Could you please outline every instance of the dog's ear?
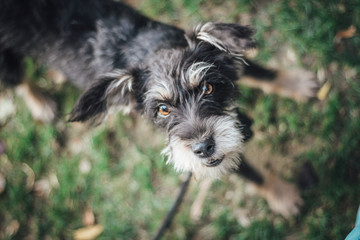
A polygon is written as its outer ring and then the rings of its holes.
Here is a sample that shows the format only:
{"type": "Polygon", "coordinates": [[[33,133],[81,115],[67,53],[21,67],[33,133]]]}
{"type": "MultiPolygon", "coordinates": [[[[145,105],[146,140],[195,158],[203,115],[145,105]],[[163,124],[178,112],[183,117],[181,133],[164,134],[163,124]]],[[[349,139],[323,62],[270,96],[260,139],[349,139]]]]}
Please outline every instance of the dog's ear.
{"type": "Polygon", "coordinates": [[[105,75],[98,80],[92,85],[80,96],[71,113],[70,112],[69,122],[78,121],[84,121],[91,120],[96,123],[100,123],[107,114],[110,109],[120,110],[129,107],[134,107],[136,101],[133,93],[134,75],[130,71],[124,70],[118,70],[105,75]]]}
{"type": "Polygon", "coordinates": [[[255,43],[252,37],[255,32],[249,27],[236,24],[218,23],[209,22],[204,24],[199,25],[195,28],[193,32],[186,34],[186,38],[190,47],[191,48],[195,48],[200,43],[207,43],[212,45],[220,50],[235,56],[240,55],[246,50],[255,47],[255,43]]]}

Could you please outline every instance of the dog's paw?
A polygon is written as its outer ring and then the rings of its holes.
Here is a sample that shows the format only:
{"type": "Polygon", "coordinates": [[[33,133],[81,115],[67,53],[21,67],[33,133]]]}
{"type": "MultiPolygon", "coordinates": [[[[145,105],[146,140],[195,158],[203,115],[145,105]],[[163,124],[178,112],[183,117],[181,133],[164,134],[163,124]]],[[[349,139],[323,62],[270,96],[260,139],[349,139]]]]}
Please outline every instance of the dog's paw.
{"type": "Polygon", "coordinates": [[[276,94],[283,97],[287,97],[293,99],[297,101],[304,101],[316,97],[319,89],[319,84],[315,75],[313,72],[298,68],[291,69],[277,72],[275,79],[257,79],[250,76],[243,76],[240,83],[253,88],[257,88],[263,91],[268,94],[276,94]]]}
{"type": "Polygon", "coordinates": [[[61,72],[57,70],[53,69],[49,69],[46,75],[46,78],[49,79],[53,80],[54,82],[54,83],[58,84],[62,84],[66,82],[67,80],[64,74],[61,72]]]}
{"type": "Polygon", "coordinates": [[[288,219],[295,215],[299,214],[301,206],[303,205],[303,201],[300,195],[298,188],[294,185],[283,180],[273,175],[271,175],[266,178],[264,183],[260,186],[256,185],[255,187],[260,195],[265,198],[271,210],[275,213],[279,214],[288,219]]]}
{"type": "Polygon", "coordinates": [[[317,94],[319,88],[319,84],[314,73],[303,69],[296,68],[290,70],[282,71],[278,72],[276,78],[273,83],[273,89],[274,93],[284,97],[288,97],[298,101],[305,101],[311,98],[315,98],[317,94]]]}
{"type": "Polygon", "coordinates": [[[32,85],[28,83],[23,83],[17,87],[16,91],[18,95],[22,97],[25,103],[30,111],[32,116],[34,119],[43,123],[48,123],[52,122],[55,118],[57,110],[56,108],[56,104],[50,97],[43,93],[39,87],[32,85]]]}

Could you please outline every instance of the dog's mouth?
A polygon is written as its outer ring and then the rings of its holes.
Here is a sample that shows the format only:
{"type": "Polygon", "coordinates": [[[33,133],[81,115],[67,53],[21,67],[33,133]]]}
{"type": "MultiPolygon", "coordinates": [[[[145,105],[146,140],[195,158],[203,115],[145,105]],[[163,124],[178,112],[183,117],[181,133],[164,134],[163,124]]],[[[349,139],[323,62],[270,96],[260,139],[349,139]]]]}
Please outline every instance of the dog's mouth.
{"type": "Polygon", "coordinates": [[[209,159],[205,162],[201,163],[207,167],[215,167],[221,164],[224,159],[224,156],[221,157],[216,159],[209,159]]]}

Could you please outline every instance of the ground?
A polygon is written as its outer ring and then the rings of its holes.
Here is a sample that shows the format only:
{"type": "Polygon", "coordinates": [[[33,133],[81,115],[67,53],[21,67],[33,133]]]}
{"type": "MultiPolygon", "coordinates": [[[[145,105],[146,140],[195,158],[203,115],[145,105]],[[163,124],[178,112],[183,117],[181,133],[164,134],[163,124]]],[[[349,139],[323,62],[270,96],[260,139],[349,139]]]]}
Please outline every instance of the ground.
{"type": "MultiPolygon", "coordinates": [[[[234,176],[228,176],[211,184],[193,180],[183,202],[164,239],[344,239],[354,226],[356,212],[360,202],[359,184],[360,180],[360,81],[359,53],[360,43],[359,31],[360,21],[360,2],[356,0],[338,1],[303,1],[299,0],[277,1],[248,0],[210,1],[193,1],[129,0],[128,3],[150,17],[188,29],[199,22],[210,21],[236,22],[249,25],[256,29],[257,53],[254,60],[266,65],[283,70],[296,68],[312,72],[323,88],[319,98],[298,102],[239,85],[242,94],[238,104],[254,119],[254,137],[247,147],[246,154],[261,171],[275,173],[291,182],[297,183],[299,170],[306,163],[312,166],[319,181],[313,181],[301,192],[305,203],[299,216],[287,219],[271,212],[265,200],[254,194],[244,181],[234,176]],[[191,208],[201,189],[206,189],[205,199],[197,220],[191,213],[191,208]]],[[[72,239],[76,230],[88,226],[100,226],[101,232],[97,239],[151,239],[155,234],[177,194],[179,188],[186,175],[175,173],[160,153],[164,145],[164,135],[151,127],[142,119],[121,115],[112,116],[104,125],[94,128],[79,124],[67,123],[66,119],[80,92],[68,83],[57,83],[45,78],[45,68],[26,58],[27,76],[49,91],[59,104],[59,116],[53,124],[41,124],[33,121],[25,105],[13,91],[3,89],[0,93],[0,239],[72,239]]]]}

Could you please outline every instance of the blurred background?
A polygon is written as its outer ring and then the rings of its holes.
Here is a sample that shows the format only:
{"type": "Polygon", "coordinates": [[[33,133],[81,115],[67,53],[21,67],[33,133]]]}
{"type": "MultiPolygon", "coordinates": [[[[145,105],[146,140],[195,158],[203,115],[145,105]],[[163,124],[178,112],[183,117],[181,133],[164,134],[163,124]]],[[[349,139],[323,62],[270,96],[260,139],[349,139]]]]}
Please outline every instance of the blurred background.
{"type": "MultiPolygon", "coordinates": [[[[246,151],[252,163],[263,172],[270,171],[293,183],[299,183],[298,176],[303,165],[311,165],[316,175],[301,192],[305,202],[300,214],[290,219],[286,219],[270,210],[265,200],[251,191],[243,180],[234,176],[227,176],[210,184],[203,204],[198,206],[199,216],[195,219],[190,211],[203,182],[192,180],[185,198],[164,239],[344,239],[354,226],[356,212],[360,202],[360,36],[360,2],[356,0],[323,0],[315,1],[293,0],[280,1],[250,0],[183,0],[128,0],[127,3],[152,18],[189,30],[200,22],[211,21],[234,22],[252,26],[256,31],[257,52],[252,55],[255,61],[270,67],[285,70],[298,69],[300,74],[312,72],[322,86],[318,98],[303,102],[298,102],[239,85],[242,94],[239,102],[241,109],[254,119],[253,129],[255,134],[246,151]]],[[[66,119],[80,92],[68,83],[57,83],[46,79],[46,69],[31,59],[26,59],[27,77],[49,91],[58,104],[59,116],[53,124],[43,124],[33,121],[24,103],[10,90],[0,89],[0,239],[79,239],[79,229],[86,233],[90,239],[151,239],[155,234],[167,212],[171,206],[186,175],[175,173],[160,153],[164,146],[165,136],[153,128],[142,119],[118,114],[94,129],[82,124],[67,123],[66,119]]]]}

